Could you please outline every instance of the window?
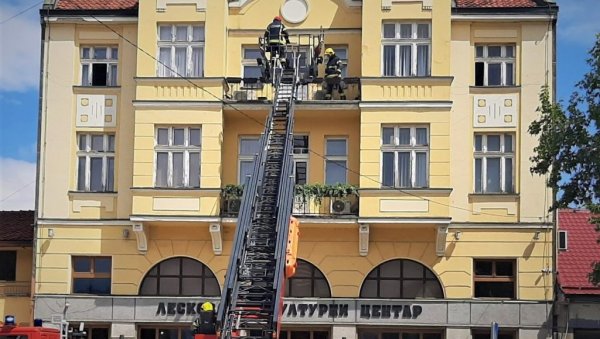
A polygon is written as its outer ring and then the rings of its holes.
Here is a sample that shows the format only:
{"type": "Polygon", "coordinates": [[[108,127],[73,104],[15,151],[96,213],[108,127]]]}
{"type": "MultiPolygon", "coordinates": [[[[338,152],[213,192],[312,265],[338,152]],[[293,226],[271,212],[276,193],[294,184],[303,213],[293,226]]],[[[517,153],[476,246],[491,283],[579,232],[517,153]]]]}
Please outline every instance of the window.
{"type": "Polygon", "coordinates": [[[475,161],[475,193],[514,193],[514,136],[511,134],[475,134],[475,151],[474,155],[475,161]]]}
{"type": "Polygon", "coordinates": [[[111,134],[78,134],[78,164],[77,187],[77,191],[102,192],[110,192],[114,191],[115,155],[115,136],[111,134]]]}
{"type": "Polygon", "coordinates": [[[348,153],[347,146],[347,139],[343,138],[328,138],[326,142],[325,179],[325,184],[347,183],[347,157],[348,153]]]}
{"type": "Polygon", "coordinates": [[[443,337],[441,331],[431,330],[395,330],[391,329],[385,330],[376,330],[371,329],[367,330],[360,330],[358,337],[360,339],[442,339],[443,337]]]}
{"type": "Polygon", "coordinates": [[[112,266],[110,257],[91,257],[77,256],[72,258],[73,293],[98,294],[110,294],[111,288],[111,268],[112,266]]]}
{"type": "Polygon", "coordinates": [[[429,142],[428,128],[425,126],[391,126],[382,128],[382,181],[384,186],[393,187],[428,187],[428,164],[429,142]]]}
{"type": "Polygon", "coordinates": [[[204,43],[204,27],[197,25],[160,25],[158,29],[158,50],[159,55],[158,74],[159,77],[203,77],[204,43]]]}
{"type": "Polygon", "coordinates": [[[475,86],[513,86],[515,83],[515,45],[479,45],[475,47],[476,51],[475,70],[475,86]]]}
{"type": "Polygon", "coordinates": [[[299,259],[298,262],[296,273],[293,277],[289,278],[285,285],[286,290],[284,295],[287,297],[316,297],[327,298],[331,297],[330,287],[324,275],[320,270],[310,263],[299,259]]]}
{"type": "MultiPolygon", "coordinates": [[[[490,339],[491,337],[491,331],[488,327],[488,329],[481,329],[473,330],[472,333],[472,339],[490,339]]],[[[510,330],[500,329],[498,334],[497,339],[516,339],[516,331],[510,330]]]]}
{"type": "Polygon", "coordinates": [[[294,168],[295,184],[302,185],[307,183],[309,152],[309,137],[306,135],[302,136],[294,136],[293,141],[293,154],[294,168]]]}
{"type": "Polygon", "coordinates": [[[239,163],[238,172],[239,173],[238,180],[239,184],[244,184],[249,176],[253,174],[254,166],[255,155],[259,152],[259,142],[260,140],[258,136],[254,137],[243,137],[240,139],[239,148],[238,159],[239,163]]]}
{"type": "Polygon", "coordinates": [[[16,281],[16,251],[0,251],[0,281],[16,281]]]}
{"type": "Polygon", "coordinates": [[[370,272],[363,283],[360,294],[360,298],[385,298],[404,299],[427,298],[443,298],[443,294],[440,282],[430,269],[419,263],[411,260],[398,259],[386,262],[380,265],[370,272]]]}
{"type": "Polygon", "coordinates": [[[258,78],[262,77],[261,69],[257,62],[257,59],[262,59],[262,57],[259,48],[244,48],[243,51],[242,68],[243,66],[243,78],[258,78]]]}
{"type": "Polygon", "coordinates": [[[559,231],[558,234],[559,239],[558,244],[558,249],[561,250],[566,250],[567,248],[568,243],[567,240],[567,231],[559,231]]]}
{"type": "Polygon", "coordinates": [[[183,326],[163,325],[159,327],[149,327],[147,324],[139,329],[139,334],[136,338],[143,339],[194,339],[194,335],[191,330],[190,326],[183,326]]]}
{"type": "Polygon", "coordinates": [[[482,260],[474,260],[474,298],[506,298],[515,299],[515,260],[482,260]]]}
{"type": "Polygon", "coordinates": [[[325,330],[318,331],[314,330],[289,330],[281,329],[279,339],[329,339],[329,331],[325,330]]]}
{"type": "Polygon", "coordinates": [[[213,272],[207,266],[196,260],[183,257],[175,257],[163,261],[153,267],[143,279],[140,289],[140,295],[183,296],[220,296],[220,290],[218,282],[213,272]]]}
{"type": "Polygon", "coordinates": [[[196,188],[200,187],[200,162],[201,140],[201,129],[198,127],[160,127],[156,129],[156,144],[155,148],[156,160],[155,182],[156,187],[177,187],[196,188]]]}
{"type": "Polygon", "coordinates": [[[81,47],[81,62],[82,66],[81,71],[81,86],[117,86],[118,47],[81,47]]]}
{"type": "Polygon", "coordinates": [[[429,23],[383,23],[382,54],[382,72],[383,76],[398,76],[402,77],[417,76],[429,76],[430,72],[431,36],[429,23]]]}

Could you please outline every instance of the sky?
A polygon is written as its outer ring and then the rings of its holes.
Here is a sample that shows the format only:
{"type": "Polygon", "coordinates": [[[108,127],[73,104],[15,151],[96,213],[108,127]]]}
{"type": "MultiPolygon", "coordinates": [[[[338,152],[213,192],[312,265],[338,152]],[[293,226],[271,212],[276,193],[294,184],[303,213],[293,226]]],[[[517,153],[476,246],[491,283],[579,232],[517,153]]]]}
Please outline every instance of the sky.
{"type": "MultiPolygon", "coordinates": [[[[34,0],[0,0],[0,210],[25,210],[34,208],[39,90],[40,27],[38,9],[44,1],[34,0]]],[[[595,34],[600,33],[600,21],[597,16],[600,11],[600,0],[557,0],[560,7],[558,26],[557,60],[558,60],[557,88],[559,100],[567,101],[575,85],[589,69],[586,63],[587,53],[593,45],[595,34]]]]}

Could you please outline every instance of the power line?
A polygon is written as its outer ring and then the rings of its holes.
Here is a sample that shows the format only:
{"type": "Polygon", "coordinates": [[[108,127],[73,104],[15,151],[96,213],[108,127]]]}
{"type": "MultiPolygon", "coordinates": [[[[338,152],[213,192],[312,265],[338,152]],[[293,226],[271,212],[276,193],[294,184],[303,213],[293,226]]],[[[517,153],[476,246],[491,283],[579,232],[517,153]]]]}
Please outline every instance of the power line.
{"type": "Polygon", "coordinates": [[[35,182],[35,180],[32,181],[21,187],[7,196],[3,198],[0,202],[1,203],[7,200],[11,197],[17,193],[21,191],[35,182]]]}
{"type": "MultiPolygon", "coordinates": [[[[104,22],[100,20],[95,16],[90,14],[89,16],[102,25],[114,33],[122,39],[170,71],[178,77],[184,80],[193,86],[199,89],[223,104],[232,108],[239,113],[249,119],[266,128],[266,125],[262,122],[242,111],[230,103],[194,83],[188,78],[162,62],[154,56],[127,38],[104,22]]],[[[338,165],[344,168],[350,172],[379,184],[383,188],[397,191],[410,196],[415,197],[428,202],[453,209],[465,211],[477,215],[485,215],[502,218],[512,218],[515,216],[505,215],[501,215],[480,211],[478,212],[468,208],[448,204],[423,197],[406,190],[396,187],[385,185],[381,182],[352,169],[346,166],[338,165]]],[[[309,148],[308,151],[320,158],[327,160],[327,157],[309,148]]],[[[534,216],[541,218],[540,216],[534,216]]]]}
{"type": "Polygon", "coordinates": [[[0,25],[3,24],[4,24],[15,18],[36,7],[44,2],[45,1],[39,1],[30,6],[31,7],[26,8],[10,17],[2,21],[0,21],[0,25]]]}

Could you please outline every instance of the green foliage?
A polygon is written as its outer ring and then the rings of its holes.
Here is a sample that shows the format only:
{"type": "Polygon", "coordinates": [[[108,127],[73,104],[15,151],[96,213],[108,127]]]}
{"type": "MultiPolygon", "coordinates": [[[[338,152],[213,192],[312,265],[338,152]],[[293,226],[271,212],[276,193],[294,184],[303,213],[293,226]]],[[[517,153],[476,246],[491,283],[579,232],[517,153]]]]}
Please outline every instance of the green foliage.
{"type": "MultiPolygon", "coordinates": [[[[316,204],[321,204],[323,198],[328,197],[342,198],[343,199],[349,196],[358,196],[358,187],[350,184],[342,184],[342,183],[330,185],[317,183],[318,184],[313,184],[295,185],[295,192],[296,196],[301,196],[304,202],[308,201],[312,199],[316,204]]],[[[243,185],[228,184],[220,191],[222,191],[221,195],[226,199],[232,199],[241,198],[243,194],[243,185]]]]}
{"type": "MultiPolygon", "coordinates": [[[[550,209],[572,206],[585,207],[596,213],[600,212],[600,137],[598,129],[600,125],[600,35],[598,33],[594,47],[590,51],[590,57],[587,61],[591,69],[578,84],[570,99],[565,111],[560,105],[551,103],[548,88],[544,86],[540,95],[539,120],[534,121],[529,127],[529,133],[535,136],[539,136],[539,145],[534,149],[535,155],[530,159],[533,163],[530,172],[543,175],[548,175],[548,185],[557,191],[561,193],[550,209]]],[[[589,277],[594,284],[600,284],[600,262],[595,262],[589,277]]],[[[592,218],[591,222],[600,225],[600,218],[592,218]]]]}
{"type": "Polygon", "coordinates": [[[295,185],[295,192],[297,196],[301,196],[304,202],[308,201],[312,199],[317,204],[321,204],[323,198],[326,197],[345,198],[351,195],[358,195],[358,188],[353,185],[340,183],[331,185],[325,184],[313,184],[295,185]]]}

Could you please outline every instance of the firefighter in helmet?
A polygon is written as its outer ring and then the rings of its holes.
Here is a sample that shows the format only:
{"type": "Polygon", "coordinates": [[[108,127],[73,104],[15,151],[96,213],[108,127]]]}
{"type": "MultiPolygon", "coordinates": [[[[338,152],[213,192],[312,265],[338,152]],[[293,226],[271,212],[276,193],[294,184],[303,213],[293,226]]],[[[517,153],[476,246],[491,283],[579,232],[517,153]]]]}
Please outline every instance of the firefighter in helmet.
{"type": "Polygon", "coordinates": [[[273,20],[267,27],[264,34],[264,38],[268,45],[267,51],[271,53],[270,58],[272,59],[277,54],[281,59],[282,63],[285,62],[285,45],[290,43],[289,39],[289,35],[286,28],[282,22],[281,16],[276,16],[273,20]]]}
{"type": "Polygon", "coordinates": [[[216,334],[216,322],[215,307],[213,303],[206,301],[201,306],[201,311],[198,317],[193,321],[192,326],[192,332],[195,334],[216,334]]]}
{"type": "Polygon", "coordinates": [[[345,100],[346,98],[343,88],[344,88],[344,85],[342,77],[342,69],[343,65],[341,59],[337,56],[332,48],[327,48],[325,51],[325,56],[327,57],[327,61],[325,69],[325,79],[326,91],[325,100],[331,100],[332,96],[333,88],[336,87],[340,96],[340,100],[345,100]]]}

